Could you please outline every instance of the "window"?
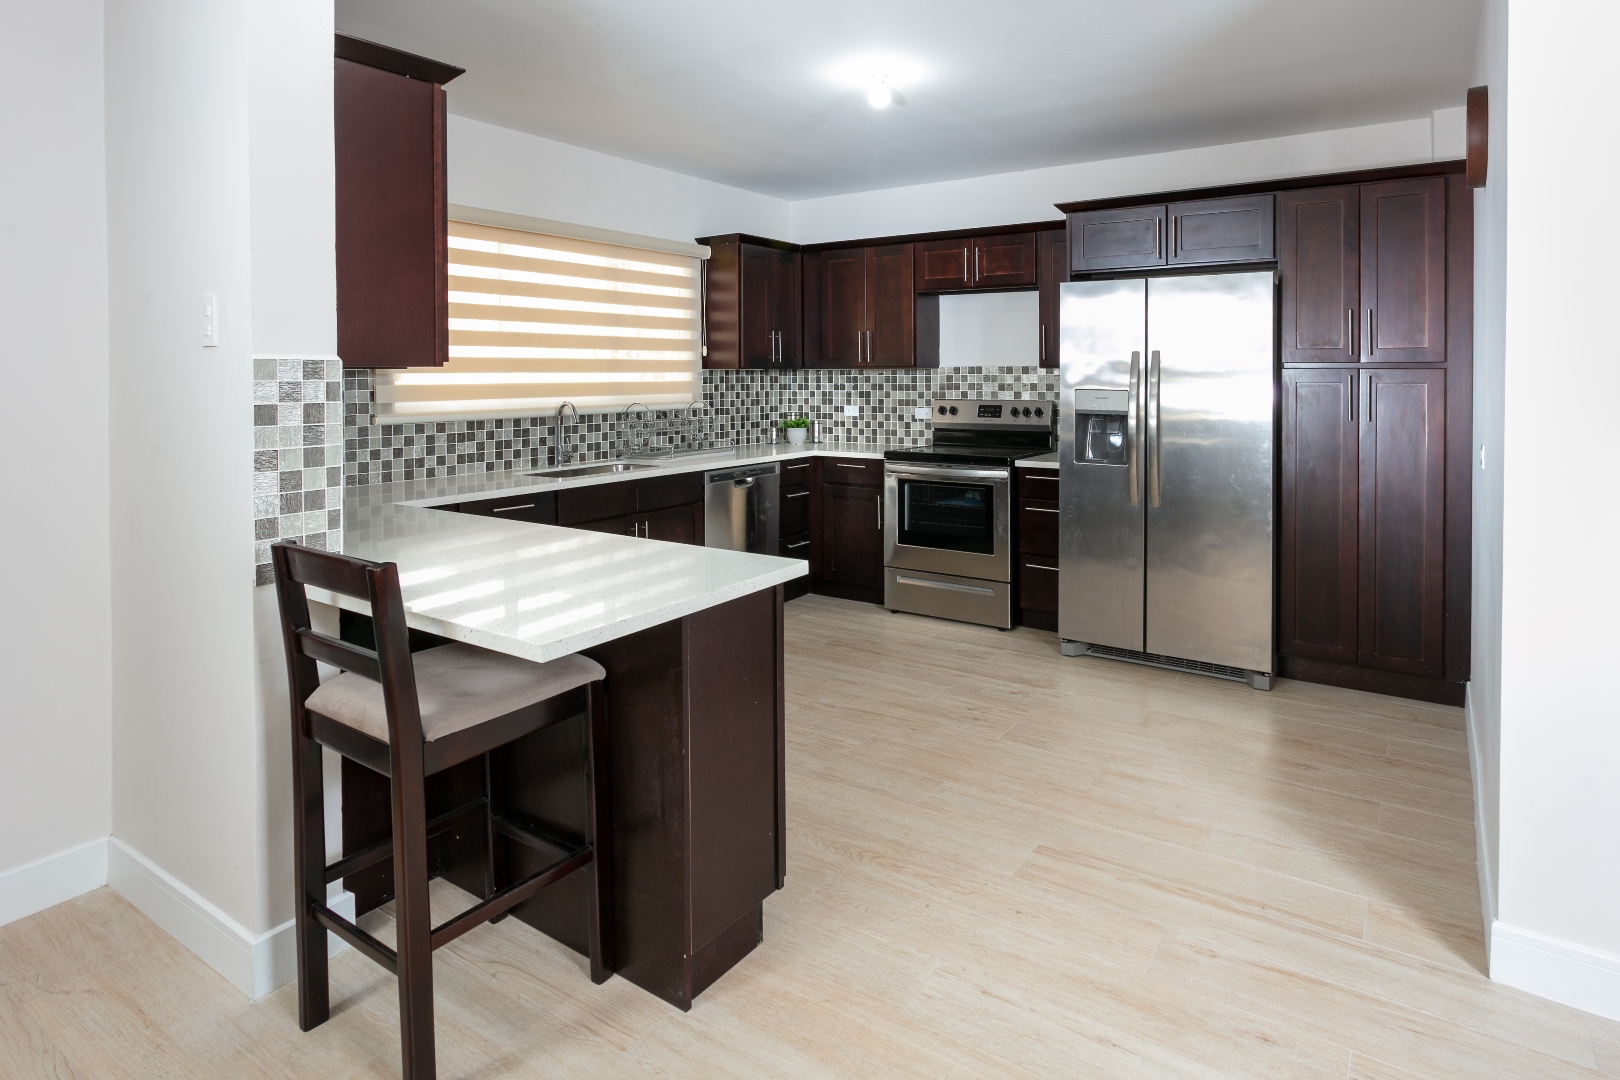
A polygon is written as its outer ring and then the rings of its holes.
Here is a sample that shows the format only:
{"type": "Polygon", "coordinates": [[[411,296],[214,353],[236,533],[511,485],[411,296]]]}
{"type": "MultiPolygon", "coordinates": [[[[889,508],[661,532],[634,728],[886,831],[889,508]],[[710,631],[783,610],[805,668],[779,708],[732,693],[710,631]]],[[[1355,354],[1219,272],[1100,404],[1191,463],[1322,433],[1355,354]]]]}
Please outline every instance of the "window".
{"type": "Polygon", "coordinates": [[[449,360],[442,368],[379,370],[375,376],[376,410],[379,423],[544,414],[571,400],[583,414],[641,403],[652,407],[684,405],[700,392],[701,264],[697,257],[452,220],[449,224],[449,360]]]}

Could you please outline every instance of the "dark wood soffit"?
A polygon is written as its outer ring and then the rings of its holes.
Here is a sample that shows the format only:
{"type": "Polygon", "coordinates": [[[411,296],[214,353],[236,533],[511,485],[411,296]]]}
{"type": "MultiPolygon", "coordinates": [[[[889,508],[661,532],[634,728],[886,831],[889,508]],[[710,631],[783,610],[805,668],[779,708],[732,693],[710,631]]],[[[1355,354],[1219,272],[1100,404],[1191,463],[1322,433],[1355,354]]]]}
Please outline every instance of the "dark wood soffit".
{"type": "Polygon", "coordinates": [[[814,252],[852,247],[870,247],[941,240],[1024,233],[1033,233],[1065,229],[1066,222],[1060,219],[1051,221],[1030,222],[938,231],[934,232],[823,242],[801,246],[801,251],[814,252]]]}
{"type": "Polygon", "coordinates": [[[1066,214],[1088,211],[1123,208],[1163,202],[1201,200],[1309,188],[1358,184],[1458,173],[1464,172],[1465,161],[1455,160],[1396,167],[1327,174],[1306,175],[1268,181],[1204,188],[1196,188],[1055,204],[1058,209],[1066,214]]]}
{"type": "Polygon", "coordinates": [[[694,242],[701,245],[714,245],[726,243],[741,243],[787,251],[800,251],[800,246],[789,242],[747,234],[721,234],[712,236],[695,238],[694,242]]]}
{"type": "Polygon", "coordinates": [[[466,69],[369,41],[335,33],[335,57],[340,58],[407,77],[443,86],[464,73],[466,69]]]}
{"type": "Polygon", "coordinates": [[[1477,86],[1467,90],[1466,105],[1466,176],[1468,185],[1473,188],[1481,188],[1487,184],[1489,115],[1487,86],[1477,86]]]}

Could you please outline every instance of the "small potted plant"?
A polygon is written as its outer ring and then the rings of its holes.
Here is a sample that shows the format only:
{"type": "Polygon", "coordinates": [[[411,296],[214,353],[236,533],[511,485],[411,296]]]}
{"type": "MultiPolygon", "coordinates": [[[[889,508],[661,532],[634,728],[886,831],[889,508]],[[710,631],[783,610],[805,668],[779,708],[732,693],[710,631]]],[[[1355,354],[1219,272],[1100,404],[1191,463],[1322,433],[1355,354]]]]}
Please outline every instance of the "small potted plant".
{"type": "Polygon", "coordinates": [[[801,445],[806,442],[810,420],[804,417],[794,417],[784,420],[783,425],[788,442],[793,445],[801,445]]]}

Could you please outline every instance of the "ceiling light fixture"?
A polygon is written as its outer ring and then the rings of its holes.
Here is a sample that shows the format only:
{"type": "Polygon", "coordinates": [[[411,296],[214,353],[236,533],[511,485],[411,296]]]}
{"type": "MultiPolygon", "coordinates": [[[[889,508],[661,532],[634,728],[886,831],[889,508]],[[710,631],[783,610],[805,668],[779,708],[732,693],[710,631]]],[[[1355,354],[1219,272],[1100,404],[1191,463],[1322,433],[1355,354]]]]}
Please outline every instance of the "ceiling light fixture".
{"type": "Polygon", "coordinates": [[[888,82],[889,76],[885,75],[874,77],[873,81],[867,92],[867,102],[874,109],[884,109],[894,102],[895,92],[888,82]]]}

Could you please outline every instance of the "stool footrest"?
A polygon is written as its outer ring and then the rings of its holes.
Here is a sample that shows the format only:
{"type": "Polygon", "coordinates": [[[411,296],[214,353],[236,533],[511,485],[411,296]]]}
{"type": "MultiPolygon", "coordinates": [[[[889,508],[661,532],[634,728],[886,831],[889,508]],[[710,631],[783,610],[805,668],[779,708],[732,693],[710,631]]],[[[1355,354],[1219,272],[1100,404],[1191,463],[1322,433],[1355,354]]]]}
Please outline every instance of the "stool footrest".
{"type": "Polygon", "coordinates": [[[309,904],[309,913],[314,920],[343,939],[393,974],[398,975],[398,961],[396,951],[388,947],[367,932],[333,912],[323,905],[309,904]]]}
{"type": "MultiPolygon", "coordinates": [[[[328,865],[325,871],[325,879],[328,884],[380,862],[392,856],[393,842],[391,837],[369,846],[359,852],[328,865]]],[[[460,807],[440,815],[427,823],[426,834],[429,840],[460,826],[467,820],[484,812],[488,801],[480,797],[460,807]]]]}
{"type": "Polygon", "coordinates": [[[437,949],[531,897],[542,889],[591,862],[594,857],[593,849],[588,845],[566,855],[543,869],[512,885],[497,892],[487,900],[461,913],[433,930],[431,936],[432,949],[437,949]]]}
{"type": "Polygon", "coordinates": [[[567,840],[553,836],[500,814],[491,817],[491,825],[496,832],[536,850],[549,850],[567,853],[583,849],[577,841],[567,840]]]}

